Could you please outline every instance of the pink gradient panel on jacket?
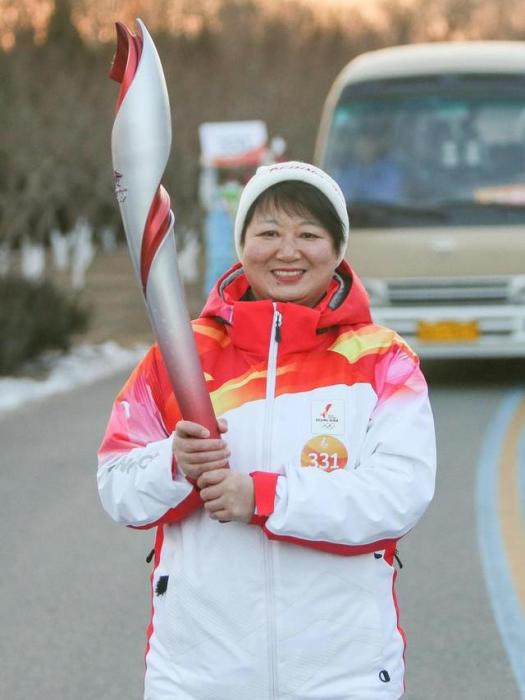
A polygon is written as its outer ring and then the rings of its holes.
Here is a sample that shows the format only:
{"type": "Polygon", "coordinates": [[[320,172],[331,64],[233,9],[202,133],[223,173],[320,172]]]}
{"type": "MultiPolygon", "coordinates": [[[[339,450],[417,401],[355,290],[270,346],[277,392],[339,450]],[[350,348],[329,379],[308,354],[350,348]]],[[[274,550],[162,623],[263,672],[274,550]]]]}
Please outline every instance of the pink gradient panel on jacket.
{"type": "Polygon", "coordinates": [[[419,369],[419,363],[415,356],[406,352],[404,347],[398,347],[393,348],[377,361],[375,372],[376,390],[378,394],[378,400],[376,411],[381,408],[383,404],[395,395],[399,399],[403,394],[418,393],[427,394],[427,387],[425,379],[419,369]]]}
{"type": "Polygon", "coordinates": [[[143,375],[135,373],[133,382],[128,382],[114,404],[106,432],[99,453],[102,462],[116,455],[125,453],[134,447],[143,446],[149,443],[169,437],[159,410],[153,398],[152,390],[143,375]]]}

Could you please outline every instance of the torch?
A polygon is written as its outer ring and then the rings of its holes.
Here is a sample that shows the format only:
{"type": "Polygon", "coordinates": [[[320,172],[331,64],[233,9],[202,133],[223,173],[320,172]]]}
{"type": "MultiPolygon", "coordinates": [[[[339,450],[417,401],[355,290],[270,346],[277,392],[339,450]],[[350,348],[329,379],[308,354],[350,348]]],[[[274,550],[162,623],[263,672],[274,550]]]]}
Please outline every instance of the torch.
{"type": "Polygon", "coordinates": [[[160,183],[168,160],[171,146],[171,125],[169,99],[161,63],[152,39],[140,18],[136,36],[123,24],[117,23],[117,49],[109,77],[120,83],[112,135],[112,154],[116,194],[135,272],[142,289],[150,322],[162,356],[183,418],[205,426],[213,437],[219,436],[216,420],[197,351],[178,267],[173,214],[168,193],[160,183]]]}

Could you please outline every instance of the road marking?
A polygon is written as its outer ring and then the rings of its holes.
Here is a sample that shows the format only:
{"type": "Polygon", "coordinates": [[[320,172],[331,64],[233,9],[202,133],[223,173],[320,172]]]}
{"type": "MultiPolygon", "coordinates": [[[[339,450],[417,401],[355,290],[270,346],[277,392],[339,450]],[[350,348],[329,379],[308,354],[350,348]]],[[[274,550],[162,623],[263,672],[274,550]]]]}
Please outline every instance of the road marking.
{"type": "Polygon", "coordinates": [[[523,520],[525,521],[525,425],[524,425],[518,445],[518,461],[520,466],[519,469],[518,486],[522,507],[524,510],[522,510],[523,520]]]}
{"type": "MultiPolygon", "coordinates": [[[[522,397],[512,418],[503,442],[499,464],[499,505],[503,542],[512,580],[515,586],[515,591],[523,613],[525,616],[525,529],[522,514],[521,494],[519,485],[520,463],[519,455],[520,434],[525,425],[525,397],[522,397]]],[[[525,646],[522,651],[525,656],[525,646]]]]}
{"type": "Polygon", "coordinates": [[[522,490],[524,468],[521,432],[525,433],[525,391],[515,390],[507,393],[488,427],[478,463],[476,495],[478,536],[482,564],[492,609],[519,689],[521,698],[525,700],[525,666],[522,661],[525,645],[525,537],[522,490]]]}

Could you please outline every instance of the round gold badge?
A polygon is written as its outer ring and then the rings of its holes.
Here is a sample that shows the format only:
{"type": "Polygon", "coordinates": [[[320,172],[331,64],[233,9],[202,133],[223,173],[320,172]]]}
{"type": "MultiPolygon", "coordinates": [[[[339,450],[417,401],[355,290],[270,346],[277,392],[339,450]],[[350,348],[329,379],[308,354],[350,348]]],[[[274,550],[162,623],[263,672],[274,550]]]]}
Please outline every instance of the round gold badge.
{"type": "Polygon", "coordinates": [[[304,446],[301,455],[301,465],[304,467],[316,467],[328,472],[344,468],[348,460],[348,454],[346,448],[342,442],[336,438],[330,435],[320,435],[311,438],[304,446]]]}

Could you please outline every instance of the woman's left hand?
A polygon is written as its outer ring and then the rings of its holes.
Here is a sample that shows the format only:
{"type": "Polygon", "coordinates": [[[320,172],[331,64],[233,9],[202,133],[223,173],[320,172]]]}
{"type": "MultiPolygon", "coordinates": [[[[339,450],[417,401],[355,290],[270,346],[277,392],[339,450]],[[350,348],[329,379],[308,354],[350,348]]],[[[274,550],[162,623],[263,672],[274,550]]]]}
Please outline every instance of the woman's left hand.
{"type": "Polygon", "coordinates": [[[197,482],[205,508],[211,518],[222,521],[238,521],[248,523],[253,516],[255,507],[253,481],[249,475],[233,471],[229,469],[217,469],[202,474],[197,482]]]}

